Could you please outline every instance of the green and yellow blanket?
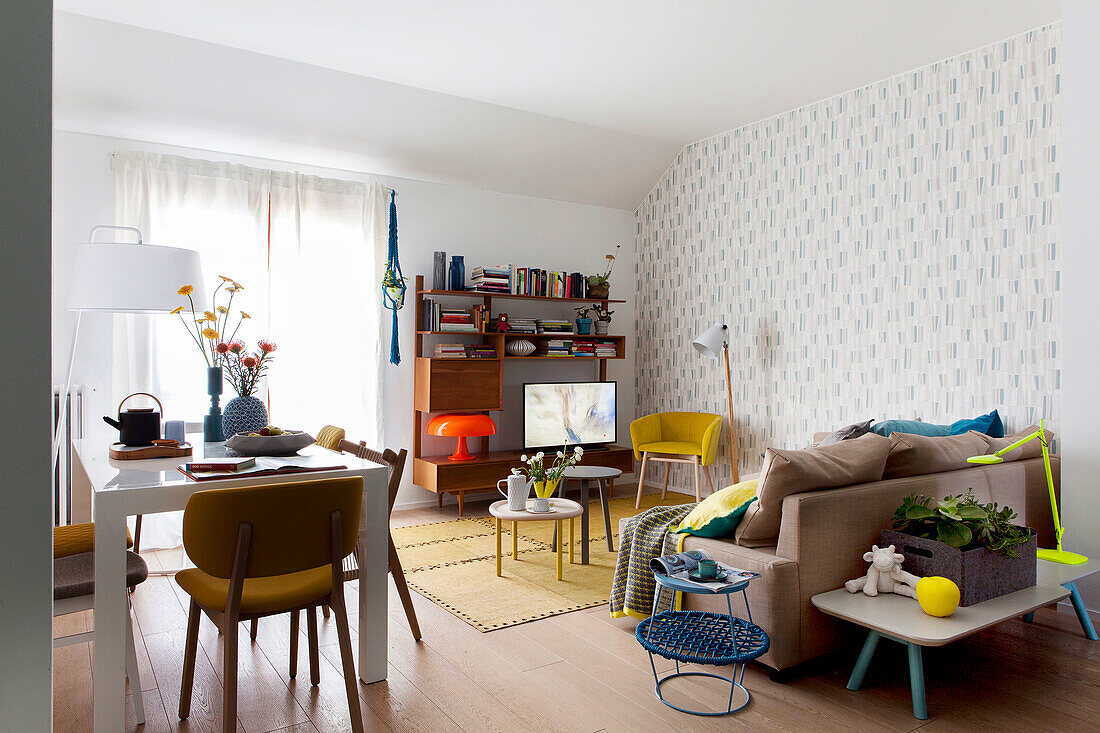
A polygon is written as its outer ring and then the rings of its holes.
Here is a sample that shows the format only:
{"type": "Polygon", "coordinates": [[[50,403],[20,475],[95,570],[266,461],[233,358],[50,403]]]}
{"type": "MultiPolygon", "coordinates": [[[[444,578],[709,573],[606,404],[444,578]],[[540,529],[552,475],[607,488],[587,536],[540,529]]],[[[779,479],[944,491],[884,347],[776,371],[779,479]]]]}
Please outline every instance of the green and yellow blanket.
{"type": "MultiPolygon", "coordinates": [[[[670,528],[676,526],[696,507],[695,503],[681,505],[653,507],[630,519],[621,535],[609,605],[611,618],[631,617],[642,621],[651,615],[656,584],[650,564],[653,558],[682,551],[683,542],[687,535],[670,532],[670,528]]],[[[664,593],[658,613],[673,606],[679,608],[679,594],[664,593]]]]}

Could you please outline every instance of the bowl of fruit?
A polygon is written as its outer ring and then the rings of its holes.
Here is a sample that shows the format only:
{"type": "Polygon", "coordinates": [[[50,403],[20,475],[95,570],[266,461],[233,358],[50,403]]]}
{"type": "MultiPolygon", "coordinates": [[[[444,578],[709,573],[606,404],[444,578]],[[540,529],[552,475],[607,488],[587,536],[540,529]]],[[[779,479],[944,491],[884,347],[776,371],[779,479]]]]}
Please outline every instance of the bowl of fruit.
{"type": "Polygon", "coordinates": [[[226,447],[244,456],[287,456],[296,454],[299,450],[315,442],[314,438],[303,431],[285,430],[269,425],[257,431],[237,433],[226,440],[226,447]]]}

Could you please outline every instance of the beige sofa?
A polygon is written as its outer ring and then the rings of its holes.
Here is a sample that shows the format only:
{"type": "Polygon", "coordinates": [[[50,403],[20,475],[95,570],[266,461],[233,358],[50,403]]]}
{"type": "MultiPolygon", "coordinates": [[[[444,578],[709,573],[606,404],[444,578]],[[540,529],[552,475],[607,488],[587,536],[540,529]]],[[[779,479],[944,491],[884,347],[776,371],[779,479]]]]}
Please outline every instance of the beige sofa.
{"type": "MultiPolygon", "coordinates": [[[[841,587],[845,581],[864,574],[866,566],[861,556],[877,541],[880,530],[890,526],[892,514],[903,498],[913,492],[938,498],[972,489],[977,500],[1011,506],[1019,515],[1017,520],[1038,530],[1040,546],[1053,547],[1053,527],[1042,458],[1030,458],[994,465],[985,465],[792,494],[783,499],[778,539],[773,546],[745,547],[732,539],[712,539],[688,536],[684,549],[701,549],[722,563],[761,573],[761,577],[749,583],[748,594],[753,618],[771,637],[770,650],[759,660],[778,671],[838,649],[852,632],[843,622],[818,612],[809,600],[816,594],[841,587]]],[[[684,609],[726,612],[725,599],[704,594],[684,594],[684,609]]],[[[1055,488],[1059,486],[1059,458],[1051,456],[1055,488]]],[[[740,598],[734,597],[734,612],[739,614],[740,598]]]]}

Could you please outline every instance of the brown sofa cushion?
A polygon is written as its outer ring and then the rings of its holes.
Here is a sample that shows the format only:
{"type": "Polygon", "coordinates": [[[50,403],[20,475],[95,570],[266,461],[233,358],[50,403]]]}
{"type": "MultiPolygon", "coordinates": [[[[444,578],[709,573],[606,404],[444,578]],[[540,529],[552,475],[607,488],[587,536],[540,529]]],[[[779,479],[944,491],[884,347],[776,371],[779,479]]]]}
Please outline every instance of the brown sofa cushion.
{"type": "Polygon", "coordinates": [[[971,467],[967,462],[968,457],[990,453],[988,443],[975,431],[969,433],[949,436],[925,436],[903,433],[894,433],[889,437],[892,443],[887,460],[883,478],[888,479],[944,472],[971,467]]]}
{"type": "MultiPolygon", "coordinates": [[[[988,453],[994,453],[1038,431],[1038,425],[1033,425],[1012,435],[1001,438],[995,438],[973,431],[971,433],[980,437],[988,444],[988,453]]],[[[1016,449],[1002,456],[1002,462],[1008,462],[1042,457],[1042,447],[1039,440],[1035,439],[1016,449]]],[[[1050,450],[1049,446],[1053,438],[1053,433],[1048,430],[1043,430],[1050,450]]]]}
{"type": "Polygon", "coordinates": [[[774,545],[779,534],[783,501],[789,494],[877,481],[881,479],[891,444],[891,439],[869,433],[861,437],[822,447],[803,450],[787,450],[767,449],[759,480],[758,501],[751,505],[738,527],[735,536],[737,544],[748,547],[774,545]]]}

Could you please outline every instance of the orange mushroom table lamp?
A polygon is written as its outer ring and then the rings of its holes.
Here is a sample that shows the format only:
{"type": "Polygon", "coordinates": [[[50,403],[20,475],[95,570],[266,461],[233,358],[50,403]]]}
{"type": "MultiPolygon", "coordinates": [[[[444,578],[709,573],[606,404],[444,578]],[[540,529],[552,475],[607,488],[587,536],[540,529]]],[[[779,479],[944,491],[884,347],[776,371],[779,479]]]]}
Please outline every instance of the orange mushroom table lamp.
{"type": "Polygon", "coordinates": [[[434,417],[429,423],[427,429],[428,433],[435,436],[450,437],[457,437],[457,449],[448,459],[454,461],[468,461],[476,458],[467,450],[466,437],[474,437],[494,435],[498,432],[495,423],[488,415],[478,414],[447,414],[434,417]]]}

